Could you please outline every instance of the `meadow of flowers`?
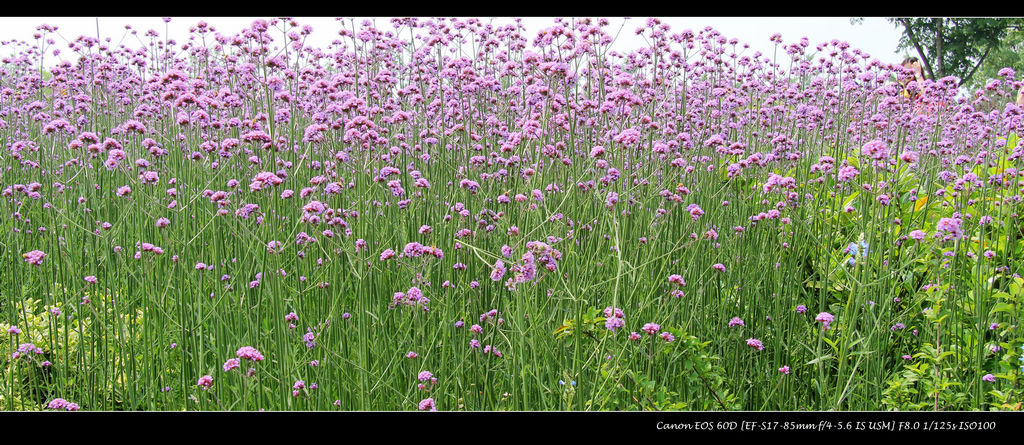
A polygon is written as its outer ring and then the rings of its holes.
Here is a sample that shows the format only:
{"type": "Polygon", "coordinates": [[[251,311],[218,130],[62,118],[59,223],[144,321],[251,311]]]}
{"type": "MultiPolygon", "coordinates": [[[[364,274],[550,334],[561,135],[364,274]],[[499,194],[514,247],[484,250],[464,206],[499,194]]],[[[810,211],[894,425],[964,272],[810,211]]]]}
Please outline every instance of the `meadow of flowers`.
{"type": "Polygon", "coordinates": [[[4,42],[0,88],[0,181],[3,215],[0,225],[0,327],[10,339],[0,359],[0,410],[1018,410],[1021,406],[1022,231],[1020,220],[1023,109],[1010,103],[1023,82],[1008,68],[979,92],[960,93],[953,78],[904,84],[908,74],[893,61],[878,61],[842,42],[775,41],[774,51],[762,55],[709,29],[679,31],[651,18],[634,31],[650,45],[624,55],[611,49],[617,31],[602,20],[557,20],[535,37],[514,21],[494,26],[475,19],[397,19],[379,29],[359,19],[337,21],[337,40],[326,49],[304,45],[311,28],[284,18],[257,22],[237,35],[224,35],[200,22],[187,37],[133,32],[119,43],[87,37],[68,40],[48,24],[26,42],[4,42]]]}

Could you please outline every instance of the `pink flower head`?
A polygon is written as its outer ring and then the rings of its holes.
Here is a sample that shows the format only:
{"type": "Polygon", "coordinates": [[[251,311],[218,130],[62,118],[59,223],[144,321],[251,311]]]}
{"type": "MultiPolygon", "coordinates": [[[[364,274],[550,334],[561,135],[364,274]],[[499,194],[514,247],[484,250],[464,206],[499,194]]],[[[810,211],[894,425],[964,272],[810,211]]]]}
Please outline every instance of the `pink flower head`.
{"type": "Polygon", "coordinates": [[[425,382],[432,379],[433,378],[433,374],[431,372],[427,371],[423,371],[418,374],[418,380],[422,382],[425,382]]]}
{"type": "Polygon", "coordinates": [[[417,242],[411,242],[407,243],[403,250],[403,254],[407,257],[418,257],[423,254],[424,246],[417,242]]]}
{"type": "Polygon", "coordinates": [[[840,182],[847,182],[852,180],[860,173],[857,169],[851,166],[847,166],[840,168],[838,173],[837,178],[840,182]]]}
{"type": "Polygon", "coordinates": [[[50,401],[47,405],[47,409],[60,409],[68,411],[76,411],[80,409],[79,405],[61,398],[57,398],[50,401]]]}
{"type": "Polygon", "coordinates": [[[239,359],[235,358],[228,359],[223,365],[222,368],[224,372],[228,372],[233,369],[240,367],[240,363],[239,359]]]}
{"type": "Polygon", "coordinates": [[[742,326],[740,327],[745,326],[744,322],[741,318],[737,317],[733,317],[728,324],[729,327],[742,326]]]}
{"type": "Polygon", "coordinates": [[[421,401],[418,405],[418,409],[422,411],[437,411],[435,402],[433,398],[428,398],[421,401]]]}
{"type": "Polygon", "coordinates": [[[862,147],[861,152],[862,155],[877,160],[883,159],[889,156],[889,150],[884,141],[878,140],[871,140],[862,147]]]}
{"type": "Polygon", "coordinates": [[[700,216],[704,215],[704,211],[696,204],[691,204],[687,207],[687,211],[690,213],[691,217],[694,221],[698,220],[700,216]]]}
{"type": "Polygon", "coordinates": [[[758,350],[759,351],[763,351],[764,347],[763,343],[758,339],[752,338],[746,340],[747,345],[758,350]]]}
{"type": "Polygon", "coordinates": [[[779,372],[785,374],[790,374],[791,370],[791,368],[787,365],[788,366],[784,366],[778,369],[779,372]]]}
{"type": "Polygon", "coordinates": [[[256,349],[250,346],[240,347],[236,352],[237,357],[249,360],[255,362],[264,360],[264,356],[256,349]]]}
{"type": "Polygon", "coordinates": [[[657,331],[660,330],[660,325],[655,323],[648,323],[643,326],[642,330],[645,332],[649,335],[656,335],[657,331]]]}
{"type": "Polygon", "coordinates": [[[610,209],[614,209],[615,205],[620,200],[618,194],[613,192],[609,192],[606,198],[606,202],[605,204],[606,208],[610,209]]]}
{"type": "Polygon", "coordinates": [[[48,409],[63,409],[67,406],[68,402],[64,399],[60,398],[57,398],[50,401],[47,406],[48,409]]]}
{"type": "Polygon", "coordinates": [[[724,272],[726,269],[724,265],[720,263],[717,263],[713,265],[712,268],[721,272],[724,272]]]}
{"type": "Polygon", "coordinates": [[[911,164],[916,164],[919,158],[918,152],[908,151],[904,151],[906,152],[901,153],[899,157],[903,162],[911,164]]]}
{"type": "Polygon", "coordinates": [[[614,331],[621,328],[625,326],[625,322],[623,318],[615,317],[610,317],[606,319],[605,327],[610,330],[614,331]]]}
{"type": "Polygon", "coordinates": [[[626,146],[632,146],[637,144],[641,139],[641,132],[634,127],[631,127],[621,132],[613,138],[614,141],[622,144],[626,146]]]}
{"type": "Polygon", "coordinates": [[[39,250],[34,250],[23,254],[23,258],[30,264],[40,266],[47,254],[39,250]]]}
{"type": "Polygon", "coordinates": [[[197,382],[197,386],[205,387],[203,388],[205,389],[209,389],[212,385],[213,381],[213,377],[209,375],[205,375],[200,378],[199,378],[197,382]]]}
{"type": "Polygon", "coordinates": [[[614,317],[617,318],[624,318],[624,312],[619,308],[614,308],[610,306],[604,309],[603,313],[605,317],[610,318],[614,317]]]}
{"type": "Polygon", "coordinates": [[[964,232],[962,226],[962,219],[953,217],[955,218],[941,218],[937,225],[937,229],[948,234],[945,238],[948,239],[956,239],[964,236],[964,232]]]}
{"type": "Polygon", "coordinates": [[[491,272],[490,277],[493,281],[500,281],[504,276],[507,271],[504,262],[499,259],[494,265],[491,272]]]}
{"type": "Polygon", "coordinates": [[[826,329],[834,320],[834,316],[827,312],[822,312],[817,315],[815,320],[822,323],[826,329]]]}

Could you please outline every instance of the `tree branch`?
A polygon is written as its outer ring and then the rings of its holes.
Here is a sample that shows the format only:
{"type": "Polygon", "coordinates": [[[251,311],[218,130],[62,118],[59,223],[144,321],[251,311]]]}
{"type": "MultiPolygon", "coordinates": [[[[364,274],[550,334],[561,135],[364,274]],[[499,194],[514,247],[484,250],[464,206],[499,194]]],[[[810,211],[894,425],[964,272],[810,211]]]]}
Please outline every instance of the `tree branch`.
{"type": "Polygon", "coordinates": [[[903,18],[899,18],[898,20],[904,27],[907,32],[908,38],[914,46],[918,53],[922,62],[930,77],[935,78],[931,65],[913,29],[907,20],[903,18]]]}
{"type": "Polygon", "coordinates": [[[991,44],[986,49],[985,53],[980,57],[978,61],[970,72],[962,79],[958,85],[958,87],[961,85],[967,84],[968,80],[973,76],[978,69],[979,69],[983,62],[990,52],[992,48],[991,44]]]}
{"type": "MultiPolygon", "coordinates": [[[[936,64],[939,72],[943,77],[948,74],[950,74],[945,72],[943,45],[944,34],[943,36],[944,18],[932,19],[936,29],[936,64]]],[[[937,80],[939,76],[934,74],[931,79],[937,80]]]]}

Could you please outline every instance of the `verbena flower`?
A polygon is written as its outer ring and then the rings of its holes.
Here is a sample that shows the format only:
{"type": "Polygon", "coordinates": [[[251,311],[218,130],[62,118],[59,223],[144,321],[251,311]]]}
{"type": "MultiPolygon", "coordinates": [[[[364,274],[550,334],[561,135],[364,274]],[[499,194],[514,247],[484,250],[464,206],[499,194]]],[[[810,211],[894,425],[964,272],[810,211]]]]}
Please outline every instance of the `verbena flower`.
{"type": "Polygon", "coordinates": [[[419,402],[418,406],[418,410],[423,411],[437,411],[436,403],[433,398],[428,398],[419,402]]]}
{"type": "Polygon", "coordinates": [[[228,372],[233,369],[240,367],[240,363],[239,359],[235,358],[230,358],[223,364],[222,368],[224,372],[228,372]]]}
{"type": "Polygon", "coordinates": [[[764,349],[764,346],[761,340],[755,338],[751,338],[746,340],[747,345],[752,348],[756,349],[760,351],[764,349]]]}
{"type": "Polygon", "coordinates": [[[208,389],[212,386],[213,382],[213,377],[209,375],[205,375],[200,378],[199,378],[197,382],[197,386],[200,386],[204,388],[204,389],[208,389]]]}
{"type": "Polygon", "coordinates": [[[42,265],[43,261],[47,254],[39,250],[34,250],[23,254],[23,258],[30,264],[36,265],[38,266],[42,265]]]}
{"type": "Polygon", "coordinates": [[[264,360],[264,356],[256,349],[250,346],[240,347],[236,352],[236,356],[239,358],[246,359],[255,362],[264,360]]]}
{"type": "Polygon", "coordinates": [[[79,405],[75,403],[66,400],[62,398],[56,398],[47,403],[47,409],[63,410],[70,411],[76,411],[80,409],[79,405]]]}
{"type": "Polygon", "coordinates": [[[834,320],[834,316],[827,312],[821,312],[816,316],[815,321],[821,322],[827,326],[829,324],[834,320]]]}

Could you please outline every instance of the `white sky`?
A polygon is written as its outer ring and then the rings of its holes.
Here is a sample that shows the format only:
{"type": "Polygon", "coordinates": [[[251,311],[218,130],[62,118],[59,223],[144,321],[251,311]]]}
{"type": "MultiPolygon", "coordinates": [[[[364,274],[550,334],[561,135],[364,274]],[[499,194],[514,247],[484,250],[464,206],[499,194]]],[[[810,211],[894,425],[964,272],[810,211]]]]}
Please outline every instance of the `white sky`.
{"type": "MultiPolygon", "coordinates": [[[[687,29],[697,31],[709,25],[728,38],[735,38],[750,45],[749,54],[756,50],[769,55],[773,45],[768,39],[776,32],[782,34],[784,43],[798,42],[801,37],[808,37],[812,46],[835,39],[848,42],[852,48],[857,48],[884,62],[899,63],[905,54],[895,50],[901,32],[883,18],[866,18],[862,24],[851,26],[849,17],[667,17],[661,17],[662,22],[671,25],[670,34],[687,29]]],[[[0,41],[17,40],[32,42],[36,27],[45,23],[59,28],[58,33],[68,40],[84,35],[95,37],[97,33],[97,18],[90,17],[0,17],[0,41]]],[[[253,22],[258,17],[175,17],[167,24],[170,38],[177,40],[179,45],[188,39],[188,28],[203,20],[225,35],[233,35],[253,22]]],[[[166,25],[160,17],[99,17],[99,36],[104,39],[109,37],[115,45],[125,36],[125,25],[131,25],[140,36],[152,28],[163,36],[166,25]]],[[[313,26],[313,33],[307,40],[307,46],[326,48],[330,41],[338,38],[339,23],[332,17],[295,17],[300,25],[307,24],[313,26]]],[[[612,49],[625,52],[643,45],[634,34],[635,29],[643,25],[647,17],[635,17],[628,20],[609,17],[611,24],[606,30],[613,35],[625,21],[625,25],[612,49]]],[[[527,36],[531,41],[537,31],[555,24],[551,17],[527,17],[522,20],[527,29],[527,36]]],[[[74,55],[60,37],[55,37],[56,48],[61,50],[60,58],[73,59],[74,55]]],[[[393,30],[387,16],[374,19],[378,28],[393,30]]],[[[123,42],[132,49],[141,46],[130,34],[123,42]]],[[[493,24],[511,23],[513,19],[506,17],[493,18],[493,24]]],[[[57,60],[48,51],[47,65],[57,60]]],[[[7,48],[2,48],[2,55],[11,54],[7,48]]],[[[487,20],[492,17],[480,17],[487,20]]]]}

